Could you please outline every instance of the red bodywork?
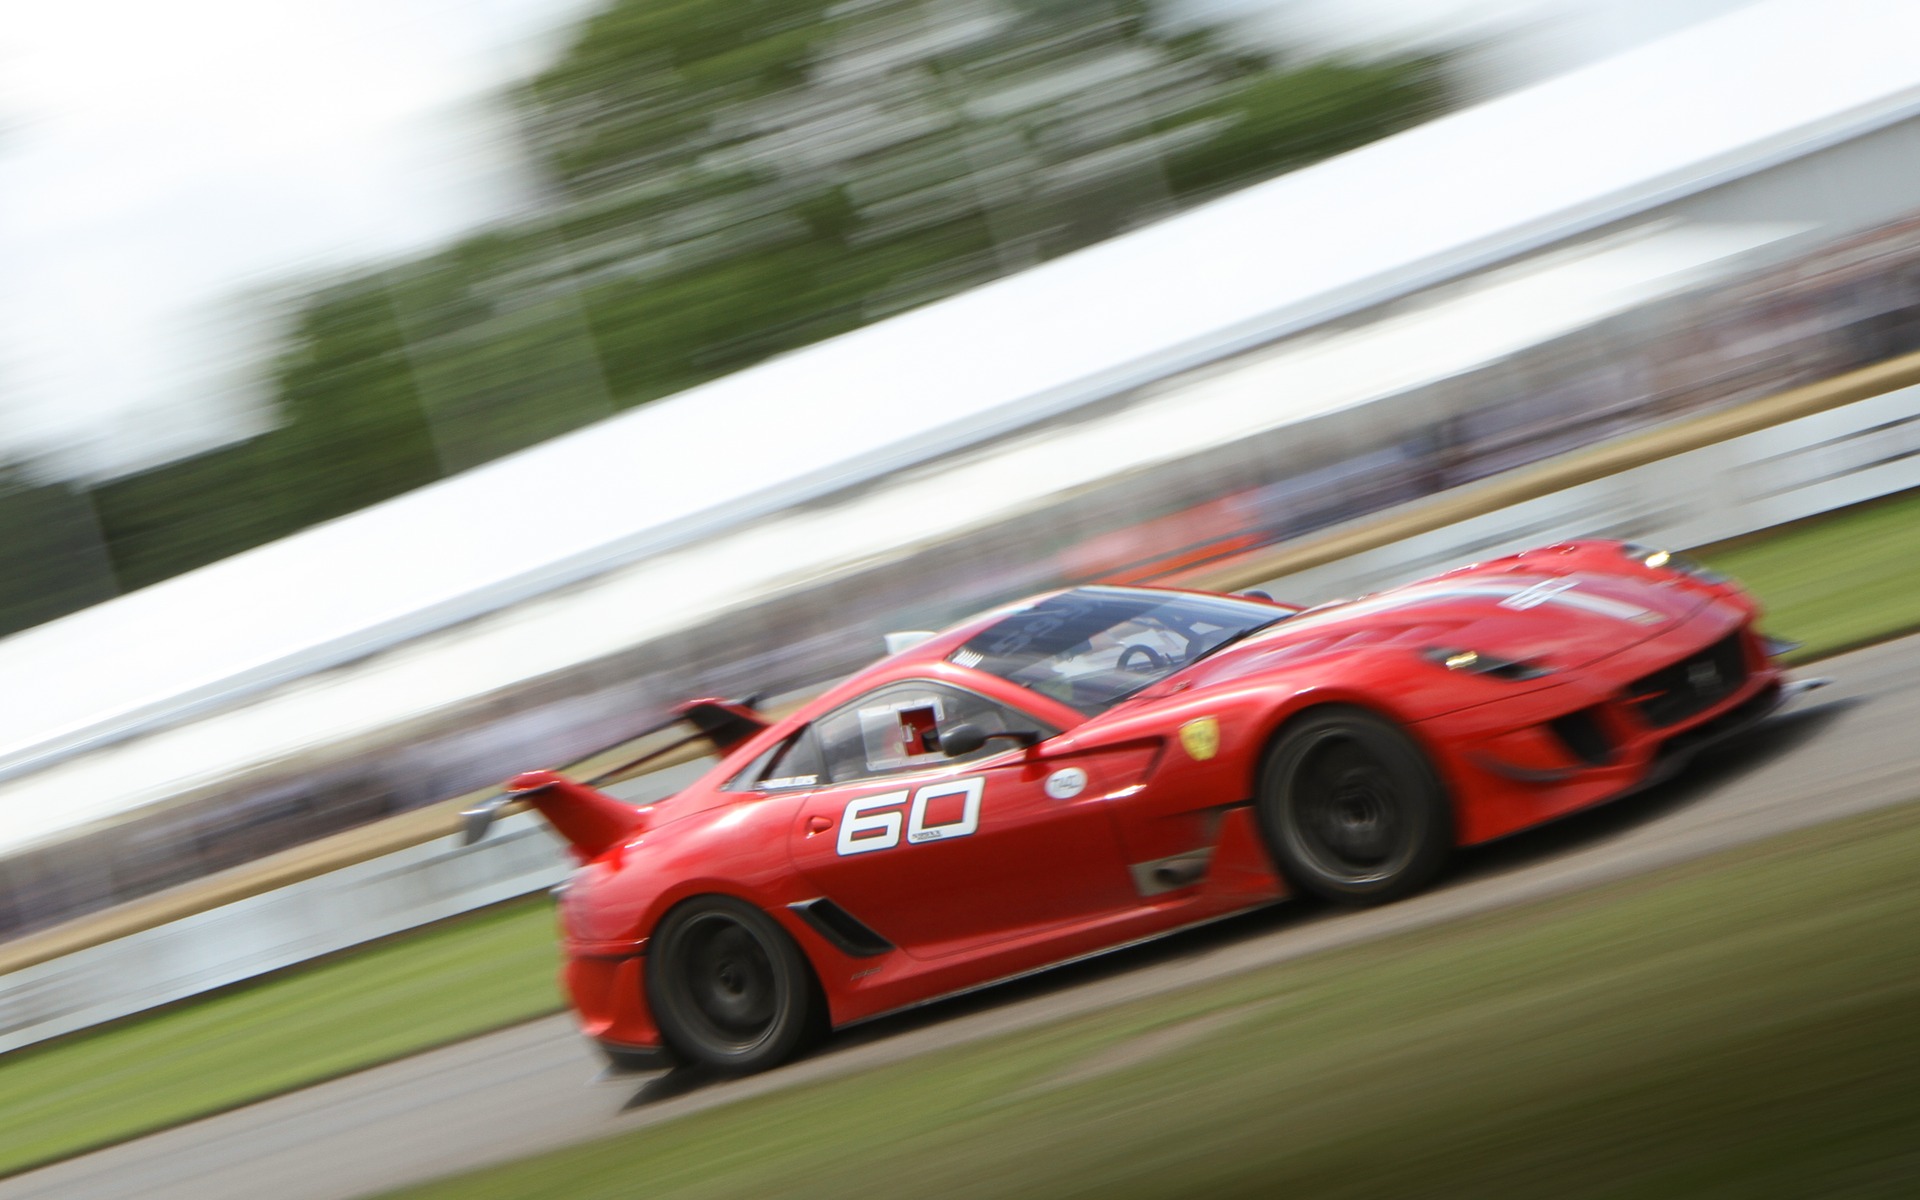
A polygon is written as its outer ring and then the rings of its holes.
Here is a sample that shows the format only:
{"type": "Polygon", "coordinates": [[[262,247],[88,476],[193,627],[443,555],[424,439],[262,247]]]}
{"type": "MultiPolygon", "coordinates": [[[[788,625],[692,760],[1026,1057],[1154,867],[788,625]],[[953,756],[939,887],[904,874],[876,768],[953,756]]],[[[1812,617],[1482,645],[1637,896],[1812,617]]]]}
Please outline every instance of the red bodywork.
{"type": "Polygon", "coordinates": [[[643,987],[649,933],[677,902],[710,892],[744,899],[773,915],[806,954],[836,1026],[1256,906],[1289,894],[1262,841],[1251,803],[1263,754],[1290,720],[1319,704],[1357,705],[1398,722],[1428,754],[1451,798],[1457,844],[1479,844],[1623,794],[1658,777],[1711,735],[1756,720],[1779,699],[1784,680],[1752,629],[1756,606],[1733,585],[1648,565],[1612,541],[1549,546],[1352,601],[1305,611],[1177,672],[1095,717],[947,658],[972,636],[1019,605],[982,617],[882,661],[737,745],[697,784],[641,810],[541,772],[515,781],[578,847],[585,862],[562,893],[565,982],[586,1033],[615,1051],[643,1051],[660,1046],[643,987]],[[731,790],[744,768],[807,724],[880,685],[925,680],[970,690],[1062,732],[961,764],[941,762],[878,779],[776,791],[731,790]],[[1536,678],[1510,679],[1447,669],[1434,652],[1462,648],[1551,668],[1536,678]],[[1660,705],[1688,670],[1711,658],[1717,686],[1696,705],[1660,705]],[[806,909],[824,898],[883,940],[881,948],[845,937],[806,909]],[[842,839],[841,825],[858,818],[894,840],[870,853],[842,839]],[[1217,737],[1181,737],[1183,726],[1210,724],[1217,737]],[[978,780],[969,830],[965,792],[978,780]]]}

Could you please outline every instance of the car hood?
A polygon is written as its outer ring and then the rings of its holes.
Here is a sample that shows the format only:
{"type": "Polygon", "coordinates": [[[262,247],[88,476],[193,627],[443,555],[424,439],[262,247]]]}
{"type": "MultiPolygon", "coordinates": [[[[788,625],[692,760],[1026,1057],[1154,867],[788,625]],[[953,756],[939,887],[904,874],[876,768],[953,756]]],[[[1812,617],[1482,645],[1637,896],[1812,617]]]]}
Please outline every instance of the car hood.
{"type": "Polygon", "coordinates": [[[1307,610],[1178,674],[1188,687],[1215,683],[1305,659],[1387,645],[1402,645],[1414,650],[1473,651],[1559,670],[1582,668],[1673,627],[1710,603],[1711,593],[1675,576],[1640,578],[1596,571],[1554,575],[1528,569],[1456,574],[1307,610]]]}

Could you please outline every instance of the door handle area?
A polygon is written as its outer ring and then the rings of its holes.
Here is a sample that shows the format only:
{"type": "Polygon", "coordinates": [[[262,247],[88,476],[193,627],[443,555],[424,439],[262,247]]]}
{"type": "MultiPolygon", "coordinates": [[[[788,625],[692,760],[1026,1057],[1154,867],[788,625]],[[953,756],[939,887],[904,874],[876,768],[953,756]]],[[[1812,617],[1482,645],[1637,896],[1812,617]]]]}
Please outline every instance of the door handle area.
{"type": "Polygon", "coordinates": [[[806,825],[809,835],[823,833],[831,829],[833,825],[832,819],[822,815],[813,815],[808,818],[806,825]]]}

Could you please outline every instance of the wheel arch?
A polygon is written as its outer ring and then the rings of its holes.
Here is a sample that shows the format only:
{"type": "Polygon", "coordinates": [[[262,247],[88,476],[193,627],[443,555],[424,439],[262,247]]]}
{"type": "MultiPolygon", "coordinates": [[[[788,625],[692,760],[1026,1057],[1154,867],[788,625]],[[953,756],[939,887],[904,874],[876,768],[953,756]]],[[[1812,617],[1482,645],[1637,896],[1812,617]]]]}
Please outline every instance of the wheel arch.
{"type": "Polygon", "coordinates": [[[1328,688],[1301,692],[1288,697],[1287,701],[1270,712],[1263,723],[1264,732],[1258,738],[1259,749],[1249,760],[1248,778],[1243,781],[1248,795],[1256,796],[1273,750],[1288,733],[1303,722],[1333,710],[1354,710],[1391,723],[1410,738],[1419,749],[1447,795],[1449,806],[1458,809],[1443,766],[1443,760],[1418,722],[1370,693],[1341,688],[1328,688]]]}
{"type": "Polygon", "coordinates": [[[832,952],[830,945],[793,911],[791,905],[751,894],[745,889],[730,886],[727,880],[696,880],[662,897],[647,927],[649,944],[671,916],[677,912],[699,902],[719,899],[751,907],[767,917],[793,944],[822,1003],[826,1001],[820,959],[822,951],[832,952]]]}
{"type": "MultiPolygon", "coordinates": [[[[661,986],[655,975],[666,967],[660,933],[677,913],[715,901],[744,909],[765,919],[776,934],[784,938],[798,963],[809,1004],[809,1027],[789,1043],[790,1048],[771,1061],[757,1062],[742,1069],[752,1071],[779,1064],[796,1051],[801,1052],[832,1029],[831,1008],[816,955],[807,938],[796,932],[805,928],[785,906],[771,907],[738,891],[709,887],[680,893],[658,913],[658,919],[649,927],[650,954],[641,998],[662,1035],[664,1043],[683,1059],[691,1057],[684,1048],[676,1046],[661,1013],[655,989],[661,986]]],[[[735,1067],[721,1066],[730,1072],[735,1067]]]]}
{"type": "Polygon", "coordinates": [[[1347,695],[1321,695],[1310,702],[1287,706],[1270,724],[1253,760],[1250,792],[1261,843],[1273,867],[1293,892],[1320,890],[1322,894],[1345,903],[1376,903],[1408,894],[1430,880],[1456,844],[1460,817],[1458,800],[1443,765],[1423,731],[1385,705],[1366,703],[1366,698],[1347,695]],[[1402,736],[1417,756],[1438,799],[1433,818],[1437,822],[1438,850],[1415,852],[1417,858],[1425,858],[1430,865],[1415,866],[1409,885],[1389,885],[1378,892],[1376,899],[1357,889],[1339,896],[1307,885],[1291,868],[1276,839],[1280,836],[1269,824],[1268,793],[1275,761],[1290,736],[1314,719],[1346,713],[1355,714],[1402,736]]]}

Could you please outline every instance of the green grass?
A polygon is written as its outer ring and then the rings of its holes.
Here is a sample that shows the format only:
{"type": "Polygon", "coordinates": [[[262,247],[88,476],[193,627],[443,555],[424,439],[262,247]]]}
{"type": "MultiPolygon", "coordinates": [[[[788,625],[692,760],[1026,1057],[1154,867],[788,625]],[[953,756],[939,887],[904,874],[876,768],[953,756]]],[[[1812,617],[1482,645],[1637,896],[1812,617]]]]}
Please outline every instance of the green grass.
{"type": "Polygon", "coordinates": [[[561,1006],[555,976],[558,961],[549,902],[545,895],[494,909],[132,1021],[0,1057],[0,1174],[193,1118],[555,1010],[561,1006]]]}
{"type": "MultiPolygon", "coordinates": [[[[542,898],[423,932],[111,1028],[0,1056],[0,1173],[200,1116],[554,1010],[560,1005],[553,979],[556,957],[547,905],[542,898]]],[[[1806,655],[1821,653],[1920,627],[1920,494],[1863,507],[1710,550],[1701,557],[1747,581],[1767,604],[1771,630],[1807,643],[1806,655]]]]}
{"type": "Polygon", "coordinates": [[[1768,610],[1764,626],[1779,636],[1805,643],[1797,658],[1811,658],[1920,629],[1920,493],[1908,493],[1756,535],[1696,555],[1708,564],[1741,580],[1759,596],[1768,610]]]}
{"type": "Polygon", "coordinates": [[[1920,804],[1775,840],[1603,889],[1327,954],[1084,1018],[753,1100],[393,1195],[409,1200],[655,1197],[1316,1197],[1859,1197],[1920,1195],[1920,804]],[[1212,1013],[1226,1018],[1192,1043],[1092,1078],[1050,1082],[1127,1040],[1212,1013]]]}

